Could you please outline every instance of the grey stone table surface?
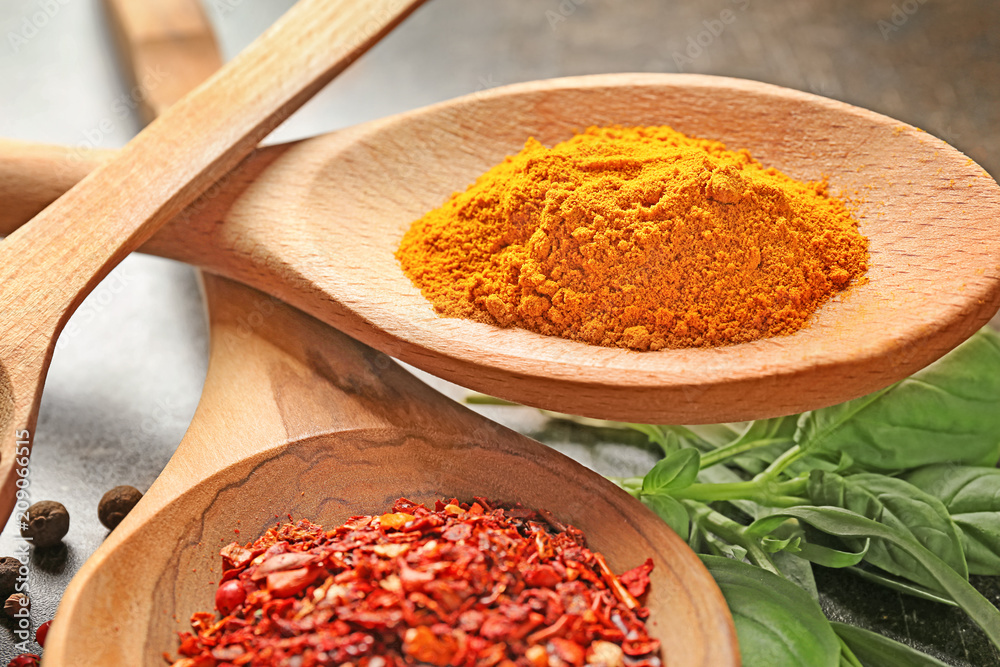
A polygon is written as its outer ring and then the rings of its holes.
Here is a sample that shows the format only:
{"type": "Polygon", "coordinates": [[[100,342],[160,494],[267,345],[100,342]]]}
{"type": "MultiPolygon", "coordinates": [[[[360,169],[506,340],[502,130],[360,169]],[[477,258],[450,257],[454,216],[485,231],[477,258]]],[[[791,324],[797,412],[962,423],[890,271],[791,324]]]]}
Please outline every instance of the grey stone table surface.
{"type": "MultiPolygon", "coordinates": [[[[984,166],[996,178],[1000,173],[1000,4],[993,0],[682,0],[463,0],[433,0],[275,132],[269,142],[302,137],[502,84],[556,76],[623,71],[699,72],[750,78],[822,94],[894,116],[944,138],[984,166]]],[[[57,499],[67,505],[73,520],[63,548],[31,557],[29,579],[34,623],[51,619],[68,580],[107,535],[95,516],[97,501],[105,490],[122,483],[148,489],[180,440],[196,406],[206,370],[207,333],[196,274],[190,267],[138,254],[127,259],[87,298],[58,344],[45,389],[30,471],[31,499],[57,499]]],[[[125,85],[99,0],[2,0],[0,8],[0,136],[61,144],[112,147],[122,145],[139,129],[135,92],[125,85]]],[[[1000,665],[996,652],[954,611],[876,590],[850,577],[823,575],[821,581],[827,611],[907,640],[955,665],[1000,665]]],[[[605,474],[641,474],[656,458],[618,432],[598,433],[547,419],[527,408],[483,407],[487,415],[545,441],[605,474]]],[[[227,56],[234,55],[291,5],[290,0],[204,0],[227,56]]],[[[15,655],[14,637],[9,626],[0,627],[0,665],[15,655]]],[[[0,537],[0,556],[13,552],[18,543],[16,526],[8,523],[0,537]]],[[[995,581],[977,581],[995,603],[1000,597],[995,581]]],[[[456,396],[462,390],[435,382],[456,396]]]]}

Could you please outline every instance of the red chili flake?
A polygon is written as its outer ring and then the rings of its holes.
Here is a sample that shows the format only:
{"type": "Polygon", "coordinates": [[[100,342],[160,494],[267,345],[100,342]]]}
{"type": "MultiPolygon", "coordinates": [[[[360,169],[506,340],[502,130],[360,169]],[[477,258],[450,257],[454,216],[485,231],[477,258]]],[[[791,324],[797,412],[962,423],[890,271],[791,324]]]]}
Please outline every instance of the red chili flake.
{"type": "Polygon", "coordinates": [[[40,657],[36,654],[31,654],[25,653],[17,656],[8,663],[8,667],[37,667],[40,663],[40,657]]]}
{"type": "Polygon", "coordinates": [[[563,580],[552,565],[541,565],[528,570],[525,574],[525,582],[532,587],[553,588],[563,580]]]}
{"type": "Polygon", "coordinates": [[[230,645],[228,646],[222,646],[212,649],[211,654],[214,659],[221,661],[227,661],[231,662],[240,658],[245,655],[246,651],[241,645],[230,645]]]}
{"type": "Polygon", "coordinates": [[[254,552],[235,543],[233,543],[222,549],[221,554],[223,558],[224,569],[244,568],[254,557],[254,552]]]}
{"type": "Polygon", "coordinates": [[[652,559],[647,559],[643,564],[628,571],[619,576],[618,580],[625,585],[628,590],[633,596],[638,597],[644,595],[650,584],[649,575],[653,568],[653,563],[652,559]]]}
{"type": "Polygon", "coordinates": [[[300,568],[292,570],[273,573],[267,576],[267,590],[272,597],[279,598],[291,597],[303,591],[316,580],[323,570],[310,568],[300,568]]]}
{"type": "Polygon", "coordinates": [[[554,654],[561,660],[566,663],[579,667],[584,664],[585,654],[584,648],[570,640],[556,637],[551,639],[549,643],[552,645],[554,654]]]}
{"type": "Polygon", "coordinates": [[[436,636],[426,625],[407,629],[403,641],[403,654],[418,662],[427,663],[442,667],[452,664],[452,659],[458,649],[456,638],[449,635],[441,637],[436,636]]]}
{"type": "Polygon", "coordinates": [[[534,633],[528,636],[527,640],[529,644],[539,644],[547,641],[565,632],[571,621],[570,616],[562,615],[554,623],[550,624],[534,633]]]}
{"type": "Polygon", "coordinates": [[[467,523],[451,525],[449,528],[442,532],[442,537],[447,540],[454,542],[468,538],[472,533],[472,525],[467,523]]]}
{"type": "Polygon", "coordinates": [[[403,512],[386,513],[380,517],[380,525],[385,528],[403,529],[407,523],[414,521],[416,517],[410,514],[403,512]]]}
{"type": "Polygon", "coordinates": [[[44,646],[52,621],[50,620],[43,623],[38,627],[36,631],[35,638],[37,643],[44,648],[44,646]]]}
{"type": "Polygon", "coordinates": [[[312,554],[291,552],[293,553],[283,553],[274,555],[268,558],[257,567],[251,577],[252,580],[256,581],[263,578],[272,573],[298,569],[316,562],[317,558],[312,554]]]}
{"type": "Polygon", "coordinates": [[[582,532],[545,512],[503,507],[479,497],[469,505],[456,499],[436,502],[432,510],[401,497],[385,514],[352,518],[330,531],[305,520],[277,525],[246,547],[233,543],[222,550],[224,572],[215,599],[220,616],[202,611],[191,616],[192,632],[180,633],[179,657],[171,667],[313,666],[351,664],[357,667],[399,667],[417,665],[468,667],[546,667],[550,665],[627,664],[631,667],[660,667],[659,642],[649,637],[642,619],[649,614],[637,599],[648,589],[651,560],[616,578],[601,555],[587,550],[582,532]]]}
{"type": "Polygon", "coordinates": [[[636,609],[641,606],[635,598],[622,584],[609,567],[602,554],[593,554],[598,565],[599,571],[611,589],[621,602],[630,610],[636,609]]]}

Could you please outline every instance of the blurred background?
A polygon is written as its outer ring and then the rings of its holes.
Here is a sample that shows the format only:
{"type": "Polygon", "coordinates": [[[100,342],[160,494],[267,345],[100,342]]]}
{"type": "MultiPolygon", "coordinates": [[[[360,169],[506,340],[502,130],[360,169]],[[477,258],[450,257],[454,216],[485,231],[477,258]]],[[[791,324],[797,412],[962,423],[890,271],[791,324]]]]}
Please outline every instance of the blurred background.
{"type": "MultiPolygon", "coordinates": [[[[842,100],[916,125],[958,147],[997,178],[1000,174],[1000,4],[994,0],[643,0],[432,0],[268,138],[269,143],[304,137],[492,87],[539,78],[610,72],[692,72],[750,78],[842,100]]],[[[57,499],[71,512],[71,527],[62,547],[32,554],[29,579],[34,623],[51,619],[68,580],[107,535],[95,512],[102,493],[120,483],[146,490],[169,458],[195,410],[206,370],[207,336],[197,278],[192,268],[156,258],[132,255],[84,302],[59,342],[45,390],[30,471],[32,500],[57,499]]],[[[136,106],[142,91],[131,88],[118,62],[101,0],[2,0],[0,8],[0,137],[79,146],[121,147],[141,126],[136,106]]],[[[872,588],[849,576],[821,575],[823,604],[831,616],[884,632],[955,665],[1000,665],[1000,657],[959,611],[872,588]]],[[[476,406],[484,414],[554,446],[604,474],[622,476],[645,473],[657,457],[639,433],[614,429],[594,429],[518,407],[476,406]]],[[[203,0],[227,59],[237,53],[292,4],[291,0],[203,0]]],[[[0,619],[0,665],[14,656],[12,625],[0,619]]],[[[14,553],[18,527],[9,523],[0,536],[0,556],[14,553]]],[[[1000,585],[981,578],[975,582],[994,603],[1000,602],[1000,585]]],[[[430,380],[459,399],[465,391],[430,380]]]]}

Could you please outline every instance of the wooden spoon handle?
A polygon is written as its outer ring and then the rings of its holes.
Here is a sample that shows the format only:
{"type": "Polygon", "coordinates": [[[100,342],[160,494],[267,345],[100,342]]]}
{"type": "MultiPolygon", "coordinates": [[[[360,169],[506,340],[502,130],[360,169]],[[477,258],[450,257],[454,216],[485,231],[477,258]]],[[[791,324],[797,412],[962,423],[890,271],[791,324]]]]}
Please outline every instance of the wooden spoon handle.
{"type": "Polygon", "coordinates": [[[31,317],[32,329],[57,333],[66,316],[111,268],[223,174],[236,165],[269,132],[422,2],[390,0],[302,0],[239,56],[141,132],[111,162],[98,169],[24,227],[8,237],[0,247],[0,284],[4,284],[0,305],[5,312],[20,314],[13,324],[5,322],[0,334],[19,329],[16,322],[31,317]]]}
{"type": "MultiPolygon", "coordinates": [[[[108,16],[130,86],[138,99],[144,122],[149,123],[220,69],[223,61],[212,27],[199,0],[104,0],[108,16]]],[[[6,236],[31,219],[101,165],[112,160],[117,153],[114,149],[75,148],[0,139],[0,200],[6,204],[0,211],[0,235],[6,236]]]]}
{"type": "Polygon", "coordinates": [[[109,161],[116,155],[116,151],[108,149],[75,148],[0,139],[0,201],[4,202],[0,210],[0,235],[7,236],[34,217],[102,164],[109,161]]]}
{"type": "MultiPolygon", "coordinates": [[[[219,237],[220,227],[217,222],[226,218],[227,206],[272,162],[286,151],[292,144],[258,147],[235,171],[226,175],[199,200],[172,222],[167,224],[142,245],[141,251],[188,263],[242,280],[246,279],[247,256],[235,250],[219,250],[229,247],[224,239],[219,237]]],[[[0,226],[0,237],[9,235],[37,215],[91,172],[115,157],[117,151],[109,149],[84,149],[0,139],[0,226]]]]}
{"type": "Polygon", "coordinates": [[[200,0],[104,0],[118,47],[118,53],[125,61],[125,68],[133,86],[140,91],[139,102],[143,118],[148,124],[217,71],[223,62],[213,30],[200,0]]]}

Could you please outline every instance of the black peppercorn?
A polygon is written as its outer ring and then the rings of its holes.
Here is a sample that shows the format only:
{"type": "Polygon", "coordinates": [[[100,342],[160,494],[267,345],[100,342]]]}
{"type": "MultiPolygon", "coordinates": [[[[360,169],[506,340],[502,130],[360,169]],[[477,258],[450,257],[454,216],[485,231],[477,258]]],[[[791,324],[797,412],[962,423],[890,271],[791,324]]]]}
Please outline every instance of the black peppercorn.
{"type": "Polygon", "coordinates": [[[103,495],[98,507],[98,513],[101,523],[110,530],[114,529],[139,501],[142,497],[142,493],[132,486],[123,485],[113,488],[103,495]]]}
{"type": "Polygon", "coordinates": [[[60,503],[53,501],[40,501],[29,507],[27,513],[27,523],[21,526],[21,535],[27,539],[36,547],[44,548],[58,544],[69,530],[69,514],[65,507],[60,503]]]}
{"type": "Polygon", "coordinates": [[[16,558],[7,556],[0,558],[0,599],[4,599],[14,592],[19,574],[21,563],[16,558]]]}

